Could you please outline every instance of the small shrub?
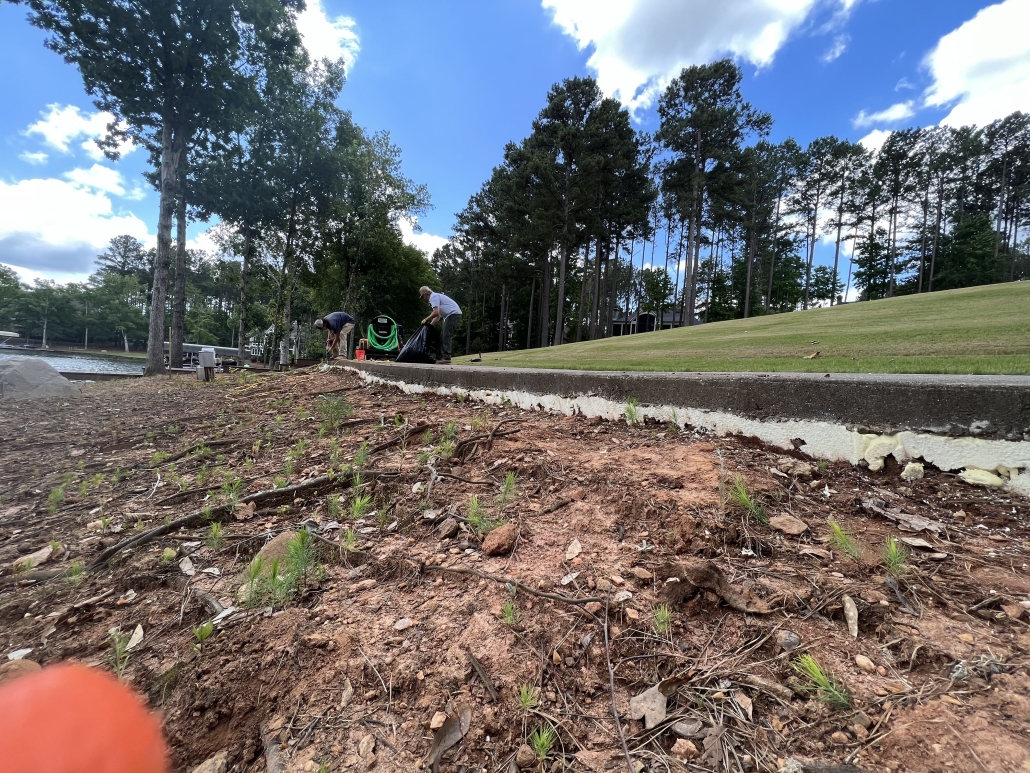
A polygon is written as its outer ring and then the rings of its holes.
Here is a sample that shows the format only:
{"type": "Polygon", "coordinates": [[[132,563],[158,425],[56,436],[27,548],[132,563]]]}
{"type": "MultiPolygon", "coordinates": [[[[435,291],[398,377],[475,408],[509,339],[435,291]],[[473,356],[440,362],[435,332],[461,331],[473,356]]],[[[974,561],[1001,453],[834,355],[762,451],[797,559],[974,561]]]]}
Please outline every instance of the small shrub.
{"type": "Polygon", "coordinates": [[[550,724],[539,726],[529,737],[529,744],[532,749],[541,763],[545,761],[548,757],[557,740],[557,733],[550,724]]]}
{"type": "Polygon", "coordinates": [[[80,581],[84,576],[84,565],[82,561],[76,560],[71,563],[66,571],[66,575],[68,579],[74,582],[80,581]]]}
{"type": "Polygon", "coordinates": [[[350,505],[350,516],[354,521],[362,518],[370,511],[372,504],[372,494],[356,494],[352,499],[350,505]]]}
{"type": "Polygon", "coordinates": [[[367,442],[362,442],[353,460],[353,465],[355,469],[362,469],[367,464],[370,453],[370,448],[367,442]]]}
{"type": "Polygon", "coordinates": [[[218,550],[224,542],[224,533],[222,524],[217,522],[213,522],[210,524],[209,533],[207,539],[207,545],[213,550],[218,550]]]}
{"type": "Polygon", "coordinates": [[[48,496],[48,513],[52,515],[56,514],[61,504],[65,498],[65,486],[61,485],[53,489],[48,496]]]}
{"type": "Polygon", "coordinates": [[[317,410],[321,419],[320,434],[324,436],[337,431],[343,419],[352,415],[353,411],[345,396],[322,396],[317,403],[317,410]]]}
{"type": "Polygon", "coordinates": [[[192,630],[197,641],[196,648],[201,650],[205,641],[211,636],[214,630],[214,625],[212,621],[208,621],[198,626],[194,626],[192,630]]]}
{"type": "Polygon", "coordinates": [[[523,683],[519,688],[517,694],[517,700],[520,707],[525,711],[529,711],[536,708],[539,704],[539,700],[540,692],[538,688],[528,683],[523,683]]]}
{"type": "Polygon", "coordinates": [[[479,535],[484,536],[504,523],[503,520],[490,518],[480,503],[478,496],[473,495],[470,499],[466,515],[466,521],[479,535]]]}

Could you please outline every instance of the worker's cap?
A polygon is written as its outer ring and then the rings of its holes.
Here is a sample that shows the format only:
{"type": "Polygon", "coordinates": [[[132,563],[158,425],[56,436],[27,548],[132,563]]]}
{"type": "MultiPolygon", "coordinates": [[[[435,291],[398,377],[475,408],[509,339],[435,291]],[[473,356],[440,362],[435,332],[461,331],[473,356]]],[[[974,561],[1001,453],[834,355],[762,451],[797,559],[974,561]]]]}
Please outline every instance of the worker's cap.
{"type": "Polygon", "coordinates": [[[318,329],[323,329],[324,325],[324,320],[321,318],[319,318],[314,321],[314,326],[318,329]]]}
{"type": "Polygon", "coordinates": [[[432,293],[431,289],[427,286],[423,286],[419,288],[419,295],[422,296],[430,295],[432,293]]]}

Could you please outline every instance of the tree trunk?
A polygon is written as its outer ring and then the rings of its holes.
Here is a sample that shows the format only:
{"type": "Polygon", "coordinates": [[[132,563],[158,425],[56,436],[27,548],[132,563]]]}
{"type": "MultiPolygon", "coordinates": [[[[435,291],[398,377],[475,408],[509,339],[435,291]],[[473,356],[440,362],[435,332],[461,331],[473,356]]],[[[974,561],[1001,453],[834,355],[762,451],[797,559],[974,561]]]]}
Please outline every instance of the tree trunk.
{"type": "Polygon", "coordinates": [[[811,228],[809,236],[810,240],[807,260],[803,309],[808,309],[810,301],[810,287],[812,268],[814,260],[814,253],[818,235],[818,212],[821,194],[821,187],[817,186],[815,204],[812,211],[811,228]]]}
{"type": "Polygon", "coordinates": [[[898,212],[900,204],[897,196],[895,196],[892,206],[892,210],[890,219],[891,239],[891,244],[889,256],[890,264],[889,269],[890,285],[889,283],[888,297],[893,297],[895,286],[897,226],[898,212]]]}
{"type": "Polygon", "coordinates": [[[779,243],[778,240],[778,229],[783,192],[782,187],[778,192],[776,209],[772,234],[772,245],[767,293],[765,299],[765,313],[769,314],[773,284],[775,266],[779,243]]]}
{"type": "Polygon", "coordinates": [[[550,312],[551,276],[550,257],[549,250],[545,250],[542,265],[540,310],[539,320],[540,324],[540,347],[547,347],[550,343],[550,312]]]}
{"type": "Polygon", "coordinates": [[[505,329],[506,313],[507,289],[506,284],[502,284],[502,292],[500,306],[500,314],[498,332],[498,351],[502,352],[506,350],[506,342],[505,329]]]}
{"type": "Polygon", "coordinates": [[[943,185],[939,180],[938,187],[938,199],[935,226],[931,251],[931,260],[928,281],[928,292],[932,292],[932,286],[935,268],[935,260],[937,252],[942,216],[943,200],[944,195],[943,185]]]}
{"type": "Polygon", "coordinates": [[[165,326],[168,264],[171,247],[171,228],[174,215],[179,162],[183,141],[182,132],[173,132],[171,117],[166,115],[162,125],[162,143],[160,173],[160,198],[157,234],[157,248],[155,252],[146,362],[145,375],[155,375],[164,372],[164,334],[165,326]]]}
{"type": "MultiPolygon", "coordinates": [[[[536,278],[534,277],[531,283],[531,293],[527,323],[527,333],[526,346],[527,350],[531,347],[533,319],[533,312],[536,278]]],[[[466,346],[466,354],[469,354],[468,350],[468,346],[466,346]]]]}
{"type": "Polygon", "coordinates": [[[1007,175],[1007,153],[1003,160],[1003,166],[1001,182],[1001,188],[999,194],[998,212],[996,220],[994,256],[995,266],[998,260],[1000,247],[1000,235],[1002,228],[1002,221],[1003,211],[1005,207],[1007,175]]]}
{"type": "Polygon", "coordinates": [[[576,342],[582,341],[583,329],[583,320],[585,315],[585,311],[584,307],[588,299],[586,294],[587,280],[587,276],[590,266],[589,254],[590,242],[590,238],[588,237],[584,251],[583,266],[580,300],[577,315],[577,321],[576,342]]]}
{"type": "Polygon", "coordinates": [[[592,299],[589,326],[589,339],[593,340],[597,338],[597,330],[598,326],[597,321],[599,312],[601,277],[602,253],[602,241],[599,236],[596,242],[594,268],[592,283],[592,299]]]}
{"type": "Polygon", "coordinates": [[[185,164],[181,164],[179,194],[177,198],[176,227],[176,240],[177,244],[173,290],[172,321],[169,349],[169,368],[181,368],[183,360],[184,331],[186,296],[186,197],[185,164]]]}
{"type": "Polygon", "coordinates": [[[249,226],[244,226],[244,250],[241,274],[238,343],[238,357],[241,361],[245,358],[244,341],[246,329],[247,295],[251,253],[253,248],[253,229],[249,226]]]}
{"type": "Polygon", "coordinates": [[[836,287],[838,279],[838,270],[842,228],[843,213],[845,193],[845,182],[846,176],[842,174],[841,185],[841,193],[839,201],[837,215],[838,225],[836,237],[834,263],[831,287],[830,307],[834,305],[836,294],[836,287]]]}
{"type": "Polygon", "coordinates": [[[571,170],[566,163],[565,170],[565,182],[562,242],[557,295],[556,314],[556,320],[554,336],[554,345],[560,345],[564,343],[564,309],[566,290],[566,278],[569,250],[570,186],[571,170]]]}
{"type": "Polygon", "coordinates": [[[619,256],[621,248],[621,233],[617,233],[613,256],[614,260],[609,259],[609,272],[611,277],[611,281],[608,292],[608,296],[607,309],[603,337],[609,337],[612,335],[614,315],[618,290],[619,268],[620,265],[619,256]]]}

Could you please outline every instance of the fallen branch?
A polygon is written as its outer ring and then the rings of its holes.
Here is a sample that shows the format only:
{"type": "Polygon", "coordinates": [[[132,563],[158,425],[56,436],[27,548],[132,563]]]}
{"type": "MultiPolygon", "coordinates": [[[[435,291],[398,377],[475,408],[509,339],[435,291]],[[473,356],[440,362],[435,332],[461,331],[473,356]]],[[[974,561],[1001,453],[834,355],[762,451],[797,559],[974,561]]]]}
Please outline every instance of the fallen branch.
{"type": "Polygon", "coordinates": [[[534,589],[513,578],[492,575],[472,569],[460,567],[448,567],[437,565],[424,565],[420,567],[424,571],[435,571],[447,573],[462,574],[474,576],[501,584],[507,584],[535,596],[576,606],[592,602],[601,602],[605,600],[598,597],[575,598],[548,593],[534,589]]]}
{"type": "Polygon", "coordinates": [[[709,560],[690,560],[684,562],[662,566],[657,572],[659,579],[665,580],[665,594],[670,602],[677,603],[690,597],[699,590],[707,590],[723,599],[732,609],[751,614],[769,614],[774,611],[766,602],[753,598],[746,592],[739,591],[732,587],[720,568],[709,560]]]}
{"type": "Polygon", "coordinates": [[[186,449],[163,459],[159,465],[153,469],[158,469],[174,462],[197,451],[202,448],[210,448],[231,445],[238,442],[238,439],[227,439],[221,440],[199,441],[186,449]]]}
{"type": "Polygon", "coordinates": [[[407,430],[398,437],[375,446],[369,450],[368,455],[370,457],[382,451],[397,445],[403,442],[410,436],[431,428],[437,426],[436,423],[428,423],[416,426],[407,430]]]}
{"type": "Polygon", "coordinates": [[[491,698],[494,703],[498,703],[500,699],[498,691],[486,672],[484,667],[480,661],[472,654],[471,650],[467,650],[467,655],[474,669],[489,693],[491,698]]]}
{"type": "Polygon", "coordinates": [[[454,474],[442,472],[437,472],[437,476],[457,480],[464,483],[472,485],[492,485],[495,481],[481,481],[471,480],[454,474]]]}
{"type": "Polygon", "coordinates": [[[471,436],[459,442],[456,446],[449,460],[458,459],[465,462],[471,456],[471,452],[467,457],[462,455],[463,450],[471,444],[477,445],[482,441],[495,439],[517,433],[522,429],[520,427],[505,431],[498,432],[496,426],[491,433],[483,433],[471,436]]]}
{"type": "MultiPolygon", "coordinates": [[[[106,564],[109,559],[120,551],[141,546],[163,536],[193,525],[209,522],[229,513],[230,509],[228,505],[223,504],[197,511],[129,538],[104,550],[91,564],[91,568],[97,568],[106,564]]],[[[238,500],[238,505],[287,498],[292,499],[296,494],[322,488],[346,488],[354,485],[352,476],[326,475],[299,483],[293,486],[256,492],[238,500]]],[[[362,473],[365,478],[376,479],[400,475],[400,471],[378,471],[362,473]]]]}
{"type": "Polygon", "coordinates": [[[489,434],[487,441],[487,451],[492,450],[492,446],[495,436],[499,436],[497,433],[501,426],[507,423],[521,423],[524,419],[511,418],[500,420],[489,434]]]}
{"type": "Polygon", "coordinates": [[[611,709],[623,750],[629,773],[634,773],[634,769],[630,755],[627,742],[622,728],[616,701],[616,694],[614,672],[610,652],[610,646],[608,630],[610,589],[605,599],[605,615],[603,627],[606,660],[609,676],[611,704],[611,709]]]}

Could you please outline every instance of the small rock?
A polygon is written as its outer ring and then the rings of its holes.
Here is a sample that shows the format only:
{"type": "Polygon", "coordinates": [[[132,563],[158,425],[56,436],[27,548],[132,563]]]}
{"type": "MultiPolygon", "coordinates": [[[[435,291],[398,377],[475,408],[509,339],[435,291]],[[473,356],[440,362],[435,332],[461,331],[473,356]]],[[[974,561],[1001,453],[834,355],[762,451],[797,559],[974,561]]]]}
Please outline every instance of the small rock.
{"type": "Polygon", "coordinates": [[[795,632],[785,629],[780,629],[775,636],[775,640],[780,649],[786,652],[792,651],[798,648],[801,644],[801,637],[795,632]]]}
{"type": "Polygon", "coordinates": [[[582,551],[582,545],[578,539],[573,539],[570,543],[566,551],[566,560],[571,560],[579,556],[582,551]]]}
{"type": "Polygon", "coordinates": [[[866,728],[857,724],[852,726],[851,730],[859,741],[862,741],[868,738],[869,732],[866,728]]]}
{"type": "Polygon", "coordinates": [[[836,731],[831,735],[830,740],[832,744],[839,745],[844,745],[849,743],[851,739],[849,738],[847,734],[842,731],[836,731]]]}
{"type": "Polygon", "coordinates": [[[519,748],[516,754],[515,761],[519,768],[530,768],[536,763],[536,755],[532,748],[527,744],[523,744],[519,748]]]}
{"type": "Polygon", "coordinates": [[[224,773],[227,769],[227,762],[228,754],[227,750],[222,750],[193,769],[191,773],[224,773]]]}
{"type": "Polygon", "coordinates": [[[812,477],[814,473],[814,467],[806,462],[787,457],[779,461],[778,467],[781,472],[800,478],[807,479],[812,477]]]}
{"type": "Polygon", "coordinates": [[[901,474],[902,479],[909,482],[921,479],[924,477],[924,468],[923,464],[916,462],[909,462],[904,469],[901,474]]]}
{"type": "Polygon", "coordinates": [[[960,472],[958,477],[965,482],[971,485],[975,485],[996,488],[1003,486],[1005,481],[1000,477],[988,471],[974,468],[968,468],[960,472]]]}
{"type": "Polygon", "coordinates": [[[40,665],[34,661],[23,659],[18,659],[0,663],[0,684],[13,680],[17,678],[41,670],[40,665]]]}
{"type": "Polygon", "coordinates": [[[645,568],[641,567],[634,567],[632,570],[634,577],[639,580],[645,581],[649,581],[653,579],[653,574],[645,568]]]}
{"type": "Polygon", "coordinates": [[[689,740],[678,738],[672,748],[673,755],[682,760],[687,760],[696,758],[699,753],[697,747],[689,740]]]}
{"type": "Polygon", "coordinates": [[[21,557],[13,563],[12,568],[15,573],[28,571],[37,567],[46,562],[53,553],[52,546],[48,545],[29,554],[21,557]]]}
{"type": "Polygon", "coordinates": [[[596,587],[599,592],[605,593],[609,591],[612,587],[612,583],[608,579],[604,578],[599,578],[596,583],[596,587]]]}
{"type": "Polygon", "coordinates": [[[1026,614],[1027,610],[1018,604],[1002,604],[1001,609],[1008,617],[1014,620],[1018,620],[1026,614]]]}
{"type": "Polygon", "coordinates": [[[873,722],[865,712],[859,711],[853,718],[855,724],[862,727],[867,730],[873,726],[873,722]]]}
{"type": "Polygon", "coordinates": [[[700,735],[704,727],[702,721],[682,721],[674,723],[670,729],[672,733],[680,738],[692,738],[700,735]]]}
{"type": "Polygon", "coordinates": [[[845,617],[849,632],[853,639],[857,639],[859,634],[858,623],[858,613],[857,606],[854,601],[850,596],[846,594],[842,596],[842,601],[845,617]]]}
{"type": "Polygon", "coordinates": [[[809,526],[799,519],[789,515],[780,515],[769,518],[769,524],[772,528],[785,533],[791,536],[797,536],[808,530],[809,526]]]}
{"type": "Polygon", "coordinates": [[[372,588],[376,586],[376,580],[370,578],[351,585],[349,587],[349,592],[358,592],[372,588]]]}
{"type": "Polygon", "coordinates": [[[640,613],[636,610],[631,607],[627,607],[625,610],[626,618],[632,621],[638,621],[640,618],[640,613]]]}
{"type": "Polygon", "coordinates": [[[440,524],[437,530],[437,533],[440,539],[449,539],[455,537],[459,531],[459,525],[456,519],[449,517],[440,524]]]}
{"type": "Polygon", "coordinates": [[[613,585],[620,586],[624,584],[625,580],[621,576],[617,575],[611,575],[610,579],[613,585]]]}
{"type": "Polygon", "coordinates": [[[599,602],[590,602],[584,605],[584,609],[588,612],[595,615],[603,612],[604,606],[599,602]]]}
{"type": "Polygon", "coordinates": [[[433,716],[430,722],[430,729],[435,730],[440,729],[447,719],[447,715],[445,712],[437,711],[433,716]]]}
{"type": "Polygon", "coordinates": [[[857,666],[864,672],[869,673],[873,673],[876,671],[876,667],[872,660],[864,655],[860,654],[854,657],[854,659],[857,666]]]}
{"type": "Polygon", "coordinates": [[[975,640],[973,635],[968,633],[958,634],[957,638],[961,641],[970,645],[974,644],[975,640]]]}
{"type": "Polygon", "coordinates": [[[615,594],[612,598],[612,604],[621,604],[631,600],[633,595],[630,591],[625,590],[615,594]]]}
{"type": "Polygon", "coordinates": [[[358,747],[358,756],[363,759],[367,759],[372,756],[375,748],[376,742],[375,736],[371,734],[367,734],[361,738],[358,747]]]}
{"type": "Polygon", "coordinates": [[[516,539],[516,532],[514,524],[508,523],[495,529],[488,534],[483,542],[483,551],[486,555],[493,556],[504,555],[510,553],[514,546],[516,539]]]}
{"type": "Polygon", "coordinates": [[[861,597],[864,601],[870,604],[875,604],[888,601],[888,597],[883,593],[874,589],[870,589],[862,592],[861,597]]]}
{"type": "Polygon", "coordinates": [[[418,624],[414,620],[405,617],[400,619],[396,621],[393,627],[395,631],[403,631],[418,624]]]}
{"type": "Polygon", "coordinates": [[[876,671],[878,675],[882,677],[886,677],[888,672],[886,668],[882,665],[876,667],[876,671]]]}

